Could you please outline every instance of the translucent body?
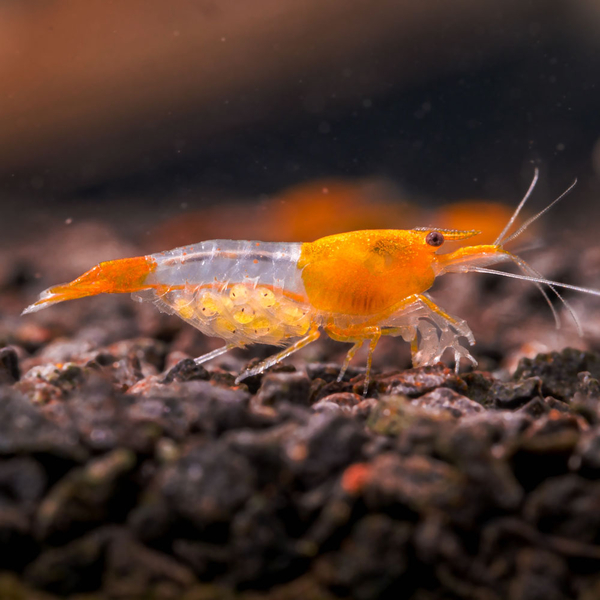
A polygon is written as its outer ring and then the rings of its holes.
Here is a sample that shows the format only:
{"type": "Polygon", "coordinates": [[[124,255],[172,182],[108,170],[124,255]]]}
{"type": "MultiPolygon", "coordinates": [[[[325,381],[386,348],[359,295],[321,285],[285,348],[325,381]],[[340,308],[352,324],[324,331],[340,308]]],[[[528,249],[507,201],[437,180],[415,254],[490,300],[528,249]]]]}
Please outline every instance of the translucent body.
{"type": "Polygon", "coordinates": [[[207,335],[220,337],[230,344],[240,346],[256,343],[282,345],[307,333],[313,319],[312,308],[306,300],[302,278],[296,266],[302,244],[287,244],[247,241],[214,240],[149,256],[156,266],[146,279],[147,288],[133,295],[137,300],[154,302],[160,310],[179,316],[207,335]]]}

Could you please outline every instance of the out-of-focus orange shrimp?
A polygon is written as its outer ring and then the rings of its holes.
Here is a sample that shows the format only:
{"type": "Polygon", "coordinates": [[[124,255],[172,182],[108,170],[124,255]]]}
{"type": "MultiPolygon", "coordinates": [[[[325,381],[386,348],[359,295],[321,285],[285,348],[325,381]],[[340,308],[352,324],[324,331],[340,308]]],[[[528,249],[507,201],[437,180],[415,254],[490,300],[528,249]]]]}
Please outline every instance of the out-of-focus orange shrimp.
{"type": "Polygon", "coordinates": [[[287,346],[281,351],[241,374],[237,381],[259,373],[317,339],[322,330],[335,340],[353,343],[339,374],[340,381],[351,359],[365,341],[369,344],[364,394],[368,388],[373,351],[382,335],[399,336],[410,342],[414,366],[438,362],[447,349],[453,353],[457,369],[461,358],[477,363],[459,339],[474,343],[474,337],[466,322],[443,311],[426,293],[438,275],[455,272],[492,273],[531,281],[541,289],[558,323],[558,317],[542,287],[546,285],[570,311],[580,330],[575,314],[555,288],[562,287],[600,296],[600,291],[546,280],[522,259],[506,250],[503,245],[515,238],[566,194],[573,186],[509,236],[509,232],[537,181],[537,170],[531,187],[494,243],[462,247],[445,254],[437,253],[444,243],[470,238],[479,232],[431,228],[404,230],[366,230],[328,236],[309,243],[290,243],[214,240],[147,256],[101,263],[74,281],[48,289],[23,312],[28,313],[65,300],[103,293],[133,292],[136,299],[153,302],[163,311],[177,315],[208,335],[222,338],[227,343],[221,348],[195,360],[200,363],[220,355],[229,349],[259,343],[287,346]],[[513,262],[523,274],[495,271],[487,267],[502,262],[513,262]]]}
{"type": "Polygon", "coordinates": [[[223,202],[197,211],[184,213],[170,219],[156,227],[156,235],[152,235],[152,244],[156,243],[155,237],[171,245],[182,245],[196,239],[203,239],[203,234],[219,237],[224,234],[228,237],[269,241],[285,240],[297,242],[356,229],[375,229],[383,227],[405,228],[424,221],[419,219],[417,207],[399,199],[399,193],[388,181],[375,179],[346,180],[329,178],[305,182],[284,190],[272,197],[253,204],[238,202],[223,202]]]}
{"type": "MultiPolygon", "coordinates": [[[[475,230],[481,231],[477,239],[480,244],[493,244],[496,239],[513,213],[513,209],[503,203],[485,200],[464,200],[451,203],[441,207],[434,211],[430,218],[436,225],[448,229],[475,230]]],[[[530,234],[534,228],[527,231],[524,235],[530,234]]]]}

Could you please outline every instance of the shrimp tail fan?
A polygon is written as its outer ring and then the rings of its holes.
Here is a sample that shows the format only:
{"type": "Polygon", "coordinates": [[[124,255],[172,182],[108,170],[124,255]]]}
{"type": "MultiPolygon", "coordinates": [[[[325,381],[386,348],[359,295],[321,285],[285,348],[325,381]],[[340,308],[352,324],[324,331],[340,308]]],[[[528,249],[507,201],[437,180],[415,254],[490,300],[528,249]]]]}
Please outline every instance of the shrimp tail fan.
{"type": "Polygon", "coordinates": [[[37,301],[26,308],[22,314],[29,314],[61,302],[104,293],[120,293],[135,292],[148,287],[145,283],[147,276],[155,269],[155,263],[150,257],[144,256],[104,262],[99,264],[71,282],[51,287],[41,293],[37,301]]]}

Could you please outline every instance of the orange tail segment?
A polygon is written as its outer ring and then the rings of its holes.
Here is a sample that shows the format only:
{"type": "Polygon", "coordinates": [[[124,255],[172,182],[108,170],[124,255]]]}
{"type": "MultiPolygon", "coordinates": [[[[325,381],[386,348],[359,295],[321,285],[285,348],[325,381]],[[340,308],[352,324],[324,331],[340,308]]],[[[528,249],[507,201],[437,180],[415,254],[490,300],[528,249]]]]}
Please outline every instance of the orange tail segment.
{"type": "Polygon", "coordinates": [[[138,291],[145,288],[144,284],[147,276],[155,270],[156,266],[155,260],[149,256],[138,257],[102,262],[73,281],[69,283],[52,287],[41,293],[39,300],[24,309],[23,314],[34,312],[63,301],[106,293],[124,293],[138,291]]]}

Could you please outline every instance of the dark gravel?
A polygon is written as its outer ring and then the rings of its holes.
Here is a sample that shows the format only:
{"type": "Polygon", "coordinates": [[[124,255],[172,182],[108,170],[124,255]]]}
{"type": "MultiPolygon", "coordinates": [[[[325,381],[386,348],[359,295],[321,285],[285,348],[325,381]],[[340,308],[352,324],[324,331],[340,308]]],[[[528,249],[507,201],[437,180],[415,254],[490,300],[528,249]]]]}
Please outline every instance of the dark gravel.
{"type": "Polygon", "coordinates": [[[100,349],[95,358],[57,366],[33,367],[18,381],[0,388],[0,537],[4,574],[0,579],[2,597],[30,598],[34,588],[59,597],[97,591],[95,598],[400,598],[594,598],[600,566],[600,399],[598,381],[580,367],[598,364],[599,355],[570,351],[521,361],[522,380],[492,383],[484,397],[473,387],[474,374],[464,381],[443,365],[374,376],[374,396],[365,400],[355,393],[362,375],[340,385],[342,389],[323,397],[310,391],[326,366],[312,365],[308,376],[298,372],[267,373],[253,395],[243,386],[233,387],[184,359],[166,372],[142,376],[152,365],[119,357],[106,367],[108,349],[100,349]],[[125,393],[122,381],[137,380],[125,393]],[[561,371],[560,383],[548,365],[561,371]],[[552,389],[560,399],[543,395],[552,389]]]}

